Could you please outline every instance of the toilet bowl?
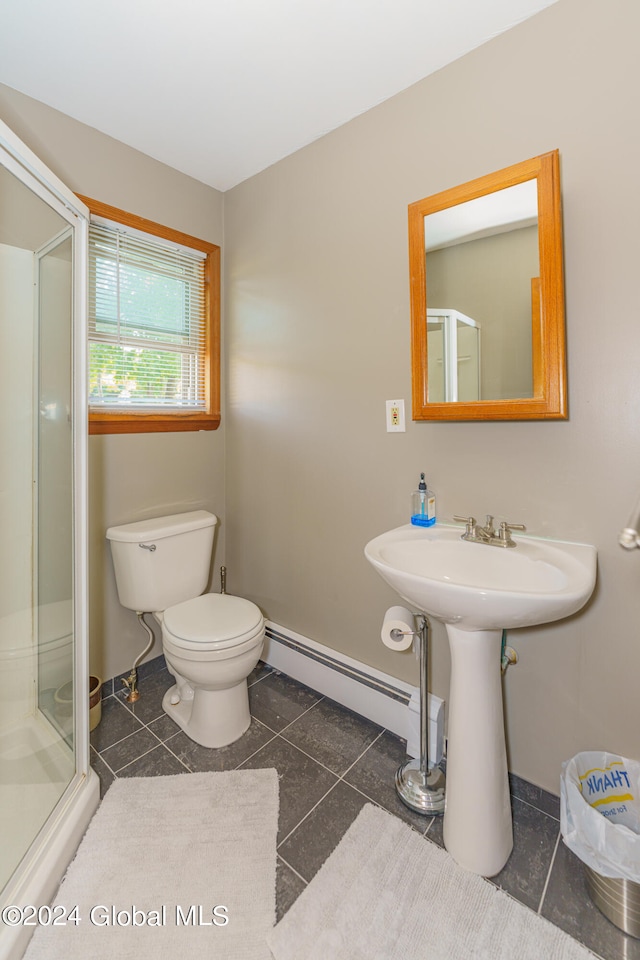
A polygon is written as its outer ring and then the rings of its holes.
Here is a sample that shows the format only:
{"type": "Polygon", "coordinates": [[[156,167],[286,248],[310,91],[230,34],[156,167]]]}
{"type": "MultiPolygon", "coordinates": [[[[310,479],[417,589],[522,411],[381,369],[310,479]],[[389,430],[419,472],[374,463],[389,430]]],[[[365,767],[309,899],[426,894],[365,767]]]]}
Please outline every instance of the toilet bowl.
{"type": "Polygon", "coordinates": [[[162,627],[163,649],[167,666],[177,682],[163,695],[163,710],[196,742],[207,747],[221,747],[236,741],[250,726],[247,678],[258,662],[264,643],[264,620],[258,608],[245,599],[225,594],[205,594],[169,608],[159,617],[162,627]]]}
{"type": "Polygon", "coordinates": [[[192,740],[206,747],[221,747],[232,743],[244,733],[250,724],[247,678],[258,662],[264,643],[264,619],[258,607],[246,599],[226,594],[203,593],[208,580],[216,517],[205,510],[186,513],[110,527],[105,535],[110,542],[120,604],[139,613],[151,612],[161,625],[164,654],[168,669],[176,681],[163,697],[163,709],[192,740]]]}

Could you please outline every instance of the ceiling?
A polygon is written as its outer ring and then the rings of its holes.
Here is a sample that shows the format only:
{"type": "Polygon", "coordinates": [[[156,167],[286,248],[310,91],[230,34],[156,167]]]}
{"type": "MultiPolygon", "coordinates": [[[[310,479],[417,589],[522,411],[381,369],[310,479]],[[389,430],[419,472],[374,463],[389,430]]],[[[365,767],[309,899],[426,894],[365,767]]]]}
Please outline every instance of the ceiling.
{"type": "Polygon", "coordinates": [[[219,190],[225,191],[545,8],[558,0],[181,0],[176,4],[159,0],[2,0],[0,7],[0,81],[219,190]]]}

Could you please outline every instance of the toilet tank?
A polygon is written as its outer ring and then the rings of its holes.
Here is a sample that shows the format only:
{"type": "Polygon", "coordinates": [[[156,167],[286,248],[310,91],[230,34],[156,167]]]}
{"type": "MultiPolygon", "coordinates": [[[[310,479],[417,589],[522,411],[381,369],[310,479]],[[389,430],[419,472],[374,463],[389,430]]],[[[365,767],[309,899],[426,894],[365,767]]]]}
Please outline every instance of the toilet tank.
{"type": "Polygon", "coordinates": [[[204,592],[208,582],[216,517],[207,511],[195,511],[109,527],[105,534],[110,543],[119,598],[124,607],[140,612],[162,611],[175,604],[198,596],[204,592]]]}

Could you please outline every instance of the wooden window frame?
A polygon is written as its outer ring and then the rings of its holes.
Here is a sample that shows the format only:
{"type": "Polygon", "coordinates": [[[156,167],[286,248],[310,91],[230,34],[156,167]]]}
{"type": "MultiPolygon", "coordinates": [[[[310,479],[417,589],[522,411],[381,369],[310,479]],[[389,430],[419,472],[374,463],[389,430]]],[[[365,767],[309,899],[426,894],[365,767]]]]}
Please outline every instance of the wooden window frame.
{"type": "Polygon", "coordinates": [[[188,412],[145,413],[132,410],[120,413],[89,410],[89,434],[101,434],[216,430],[221,423],[220,408],[220,247],[90,198],[78,195],[94,216],[101,217],[145,233],[168,240],[180,245],[196,249],[206,255],[205,267],[206,365],[206,411],[188,412]]]}

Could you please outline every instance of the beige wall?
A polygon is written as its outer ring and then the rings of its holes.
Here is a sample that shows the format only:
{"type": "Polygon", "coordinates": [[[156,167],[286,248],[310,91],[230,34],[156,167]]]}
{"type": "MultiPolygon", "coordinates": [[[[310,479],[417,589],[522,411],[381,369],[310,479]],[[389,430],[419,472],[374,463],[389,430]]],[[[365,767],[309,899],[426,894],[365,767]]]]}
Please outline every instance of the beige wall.
{"type": "MultiPolygon", "coordinates": [[[[123,436],[92,436],[89,445],[90,551],[90,671],[105,678],[129,670],[134,659],[146,644],[146,637],[133,614],[118,604],[110,558],[103,535],[107,526],[166,513],[204,508],[213,511],[220,518],[215,557],[215,570],[224,560],[224,427],[217,431],[179,434],[142,434],[123,436]]],[[[0,84],[0,118],[73,190],[214,243],[223,243],[223,194],[0,84]]],[[[161,652],[158,642],[150,656],[161,652]]]]}
{"type": "MultiPolygon", "coordinates": [[[[640,555],[624,552],[616,540],[640,488],[640,391],[638,387],[637,242],[640,135],[637,122],[639,4],[634,0],[562,0],[549,9],[232,190],[225,197],[226,309],[228,381],[227,463],[228,563],[233,588],[258,602],[272,620],[397,676],[418,682],[413,656],[388,652],[378,639],[383,610],[397,599],[363,560],[363,546],[370,537],[408,520],[409,495],[422,469],[438,495],[439,516],[493,513],[526,525],[532,534],[592,542],[599,551],[599,584],[586,611],[555,625],[510,632],[521,659],[504,680],[512,770],[557,792],[560,763],[581,749],[602,747],[640,757],[640,598],[640,555]],[[414,200],[555,148],[560,149],[564,212],[570,420],[545,423],[408,423],[405,434],[385,433],[385,399],[410,396],[407,205],[414,200]]],[[[443,628],[436,626],[433,653],[434,688],[446,698],[450,659],[443,628]]]]}

